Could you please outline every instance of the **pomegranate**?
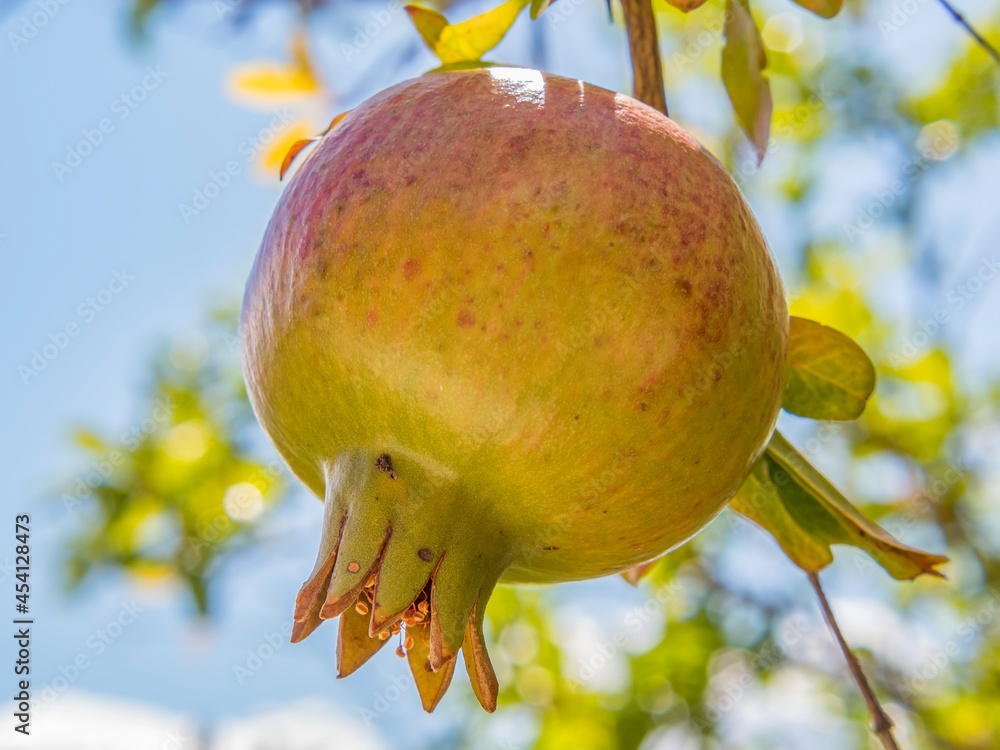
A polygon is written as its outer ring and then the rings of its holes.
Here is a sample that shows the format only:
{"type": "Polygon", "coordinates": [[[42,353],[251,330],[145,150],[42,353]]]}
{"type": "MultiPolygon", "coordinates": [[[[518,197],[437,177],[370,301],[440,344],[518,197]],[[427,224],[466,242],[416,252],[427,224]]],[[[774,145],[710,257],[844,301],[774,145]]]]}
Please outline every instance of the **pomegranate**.
{"type": "Polygon", "coordinates": [[[257,418],[294,474],[325,503],[319,555],[296,600],[293,642],[304,638],[324,620],[340,617],[337,657],[341,677],[354,671],[399,631],[425,708],[431,711],[448,687],[459,649],[483,708],[494,710],[498,686],[482,639],[484,608],[496,583],[546,583],[606,576],[650,560],[687,541],[729,502],[769,440],[780,408],[789,320],[779,275],[756,222],[728,173],[697,141],[666,117],[631,98],[576,81],[524,69],[489,68],[432,74],[389,88],[357,107],[322,139],[291,180],[270,222],[246,288],[241,321],[246,385],[257,418]]]}

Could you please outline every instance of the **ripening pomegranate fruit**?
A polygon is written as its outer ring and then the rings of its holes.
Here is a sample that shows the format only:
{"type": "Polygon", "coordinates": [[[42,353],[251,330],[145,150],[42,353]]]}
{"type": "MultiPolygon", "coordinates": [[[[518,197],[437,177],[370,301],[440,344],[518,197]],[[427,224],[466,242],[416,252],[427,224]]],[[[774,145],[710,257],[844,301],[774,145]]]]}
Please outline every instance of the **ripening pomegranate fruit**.
{"type": "Polygon", "coordinates": [[[780,278],[758,226],[735,184],[718,162],[673,121],[629,97],[576,81],[521,68],[437,72],[390,88],[357,107],[323,138],[291,180],[269,225],[246,289],[242,315],[245,380],[258,419],[295,475],[326,502],[319,556],[296,601],[294,642],[328,619],[341,617],[337,655],[341,677],[355,670],[402,628],[405,650],[425,708],[430,711],[447,689],[460,648],[477,696],[487,711],[495,709],[497,684],[481,635],[485,606],[496,583],[547,583],[609,575],[648,561],[681,544],[705,526],[735,494],[772,433],[783,389],[788,319],[780,278]]]}

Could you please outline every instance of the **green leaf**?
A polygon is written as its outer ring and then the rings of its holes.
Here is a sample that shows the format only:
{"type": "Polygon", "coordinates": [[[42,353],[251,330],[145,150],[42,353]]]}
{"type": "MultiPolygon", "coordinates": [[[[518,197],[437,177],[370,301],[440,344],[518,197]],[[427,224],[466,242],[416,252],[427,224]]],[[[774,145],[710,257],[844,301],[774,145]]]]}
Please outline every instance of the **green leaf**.
{"type": "Polygon", "coordinates": [[[772,112],[772,100],[768,79],[762,74],[767,62],[764,45],[749,8],[747,0],[728,0],[724,29],[726,41],[722,51],[721,74],[728,94],[741,126],[756,148],[758,161],[762,160],[768,144],[770,123],[772,112]]]}
{"type": "Polygon", "coordinates": [[[529,0],[509,0],[501,5],[487,12],[456,24],[449,24],[445,16],[434,10],[414,5],[405,6],[408,14],[425,42],[444,64],[477,61],[500,42],[529,0]]]}
{"type": "Polygon", "coordinates": [[[751,519],[774,536],[785,552],[800,568],[815,573],[833,561],[830,544],[848,544],[866,551],[893,577],[901,580],[912,579],[921,574],[943,577],[935,568],[947,561],[946,557],[921,551],[901,543],[859,511],[779,433],[775,432],[765,453],[733,501],[733,509],[751,519]]]}
{"type": "Polygon", "coordinates": [[[787,411],[800,416],[824,420],[850,420],[859,418],[874,389],[876,377],[874,366],[863,350],[850,338],[834,329],[810,320],[792,316],[791,320],[787,369],[788,380],[782,405],[787,411]]]}
{"type": "Polygon", "coordinates": [[[824,18],[832,18],[838,14],[843,6],[843,0],[793,0],[800,6],[824,18]]]}

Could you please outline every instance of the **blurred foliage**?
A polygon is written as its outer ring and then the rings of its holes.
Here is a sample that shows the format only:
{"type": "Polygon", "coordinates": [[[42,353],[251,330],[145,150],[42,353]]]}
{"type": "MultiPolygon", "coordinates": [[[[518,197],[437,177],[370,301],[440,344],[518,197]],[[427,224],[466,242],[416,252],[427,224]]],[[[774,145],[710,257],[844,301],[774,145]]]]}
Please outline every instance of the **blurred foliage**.
{"type": "Polygon", "coordinates": [[[152,382],[134,425],[115,440],[89,430],[77,429],[74,440],[88,454],[86,471],[61,488],[60,498],[69,513],[80,514],[79,533],[71,539],[67,550],[70,585],[74,587],[95,570],[118,567],[141,579],[178,579],[188,588],[200,614],[207,614],[210,605],[208,584],[222,562],[256,541],[256,523],[283,492],[282,469],[273,456],[266,462],[256,456],[250,445],[258,438],[235,355],[239,347],[230,313],[215,321],[207,334],[179,340],[156,357],[152,367],[152,382]]]}
{"type": "MultiPolygon", "coordinates": [[[[996,65],[942,14],[941,32],[958,39],[959,52],[928,82],[885,69],[884,41],[902,28],[887,8],[858,3],[822,31],[779,16],[756,18],[767,55],[767,82],[773,94],[772,126],[762,167],[733,121],[721,131],[698,127],[695,132],[724,162],[753,201],[780,207],[789,224],[806,227],[781,239],[792,313],[834,327],[857,339],[875,362],[880,384],[858,423],[815,424],[795,440],[807,458],[822,456],[866,512],[904,542],[928,546],[952,558],[943,570],[952,580],[892,584],[865,554],[852,549],[839,556],[835,572],[848,581],[875,581],[894,619],[884,627],[903,633],[923,633],[926,640],[892,653],[861,650],[867,670],[895,720],[903,747],[942,750],[987,750],[1000,747],[1000,558],[996,457],[1000,451],[1000,382],[995,371],[973,377],[958,366],[963,351],[959,306],[950,302],[940,261],[954,251],[920,222],[934,178],[957,163],[967,165],[1000,128],[996,65]],[[876,217],[869,192],[856,197],[856,216],[836,228],[818,220],[829,200],[828,174],[849,143],[863,144],[892,165],[891,200],[881,202],[876,217]],[[919,291],[909,300],[887,306],[886,291],[902,283],[919,291]],[[952,316],[931,330],[936,307],[952,316]]],[[[791,592],[778,581],[750,589],[722,573],[757,531],[729,511],[694,540],[657,563],[640,587],[639,605],[581,655],[572,633],[600,619],[577,613],[572,625],[553,591],[500,588],[487,611],[492,653],[503,690],[497,719],[469,711],[461,717],[458,746],[481,747],[505,716],[526,729],[518,748],[798,748],[810,746],[796,713],[805,705],[826,718],[816,733],[836,728],[845,748],[871,748],[865,709],[816,615],[806,587],[791,592]],[[751,720],[757,714],[786,719],[763,727],[751,720]]],[[[77,497],[84,515],[69,549],[76,580],[95,565],[118,565],[133,573],[148,568],[187,579],[202,604],[218,557],[252,542],[256,523],[229,521],[223,539],[205,540],[198,526],[225,516],[225,487],[248,481],[268,500],[279,496],[270,483],[256,483],[261,464],[238,437],[249,422],[232,352],[217,349],[194,370],[159,363],[149,405],[166,396],[174,406],[168,423],[153,429],[92,495],[77,497]],[[194,419],[207,448],[196,460],[170,458],[171,434],[194,419]],[[148,518],[166,517],[171,534],[147,536],[148,518]],[[184,553],[193,544],[203,553],[194,563],[184,553]]],[[[725,12],[720,2],[711,0],[690,17],[658,5],[669,87],[718,87],[725,12]]],[[[242,89],[275,96],[278,77],[235,75],[242,89]]],[[[313,75],[296,94],[329,104],[333,93],[313,75]]],[[[286,60],[272,63],[301,84],[303,45],[286,60]]],[[[830,15],[839,3],[802,2],[817,14],[830,15]]],[[[544,44],[536,44],[529,64],[544,67],[544,44]]],[[[103,441],[87,435],[87,450],[106,455],[103,441]]],[[[310,35],[336,33],[305,20],[310,35]]],[[[561,34],[564,27],[550,22],[541,34],[561,34]]],[[[671,102],[671,111],[684,124],[685,108],[671,102]]],[[[139,0],[143,11],[168,1],[139,0]]],[[[541,15],[562,13],[559,0],[541,15]]],[[[996,24],[980,30],[996,39],[996,24]]]]}

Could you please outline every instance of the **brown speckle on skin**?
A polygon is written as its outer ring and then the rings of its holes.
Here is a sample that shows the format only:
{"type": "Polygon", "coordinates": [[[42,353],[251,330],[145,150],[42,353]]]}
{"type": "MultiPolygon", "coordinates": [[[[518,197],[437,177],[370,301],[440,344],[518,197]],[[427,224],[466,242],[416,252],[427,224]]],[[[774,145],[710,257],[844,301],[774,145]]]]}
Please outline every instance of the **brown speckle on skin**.
{"type": "Polygon", "coordinates": [[[375,463],[375,468],[384,473],[387,473],[391,479],[395,480],[397,476],[393,469],[391,459],[389,455],[383,452],[376,460],[375,463]]]}
{"type": "Polygon", "coordinates": [[[404,280],[409,280],[418,274],[421,269],[421,264],[415,260],[408,260],[403,264],[402,273],[404,280]]]}
{"type": "Polygon", "coordinates": [[[648,407],[646,402],[639,402],[637,406],[638,410],[641,411],[646,411],[648,407]]]}
{"type": "Polygon", "coordinates": [[[348,564],[348,571],[352,573],[357,573],[360,569],[360,564],[356,562],[352,562],[348,564]]]}
{"type": "Polygon", "coordinates": [[[432,551],[426,548],[424,548],[419,550],[417,554],[420,559],[426,562],[429,562],[433,560],[433,555],[432,551]]]}
{"type": "Polygon", "coordinates": [[[458,313],[457,322],[460,327],[467,328],[473,326],[475,323],[475,318],[471,311],[464,309],[458,313]]]}
{"type": "Polygon", "coordinates": [[[691,286],[690,282],[686,279],[680,279],[675,282],[675,286],[680,295],[684,297],[690,297],[691,293],[691,286]]]}
{"type": "Polygon", "coordinates": [[[542,551],[555,551],[559,549],[558,547],[554,546],[546,546],[541,548],[542,551]]]}

